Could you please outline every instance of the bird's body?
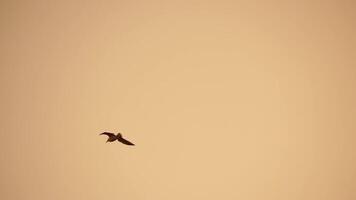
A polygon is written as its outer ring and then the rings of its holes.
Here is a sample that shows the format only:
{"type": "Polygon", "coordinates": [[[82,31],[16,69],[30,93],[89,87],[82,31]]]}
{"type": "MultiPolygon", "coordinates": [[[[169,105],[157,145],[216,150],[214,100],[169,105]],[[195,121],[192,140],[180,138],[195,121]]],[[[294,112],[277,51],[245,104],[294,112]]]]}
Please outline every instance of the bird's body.
{"type": "Polygon", "coordinates": [[[134,145],[134,144],[127,140],[122,137],[121,133],[119,133],[116,135],[113,133],[108,132],[104,132],[99,135],[107,135],[109,137],[106,142],[113,142],[117,140],[122,143],[128,145],[134,145]]]}

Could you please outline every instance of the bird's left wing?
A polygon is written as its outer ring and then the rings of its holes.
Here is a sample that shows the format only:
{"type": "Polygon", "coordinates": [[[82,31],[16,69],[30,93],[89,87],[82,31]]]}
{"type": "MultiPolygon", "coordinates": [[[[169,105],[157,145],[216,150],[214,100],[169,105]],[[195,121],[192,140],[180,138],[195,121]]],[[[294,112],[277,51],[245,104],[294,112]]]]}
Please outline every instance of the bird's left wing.
{"type": "Polygon", "coordinates": [[[134,145],[134,144],[127,140],[121,137],[117,139],[118,141],[124,144],[129,145],[134,145]]]}

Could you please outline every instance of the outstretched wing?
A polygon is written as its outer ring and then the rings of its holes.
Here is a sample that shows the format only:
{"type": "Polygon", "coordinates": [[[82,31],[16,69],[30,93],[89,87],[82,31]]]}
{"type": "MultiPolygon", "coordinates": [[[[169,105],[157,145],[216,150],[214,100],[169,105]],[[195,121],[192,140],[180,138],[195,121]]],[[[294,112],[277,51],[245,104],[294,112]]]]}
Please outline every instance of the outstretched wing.
{"type": "Polygon", "coordinates": [[[129,145],[134,145],[134,144],[127,140],[121,137],[117,139],[118,141],[124,144],[129,145]]]}
{"type": "Polygon", "coordinates": [[[99,135],[106,135],[111,138],[111,137],[115,137],[115,134],[108,132],[104,132],[99,135]]]}

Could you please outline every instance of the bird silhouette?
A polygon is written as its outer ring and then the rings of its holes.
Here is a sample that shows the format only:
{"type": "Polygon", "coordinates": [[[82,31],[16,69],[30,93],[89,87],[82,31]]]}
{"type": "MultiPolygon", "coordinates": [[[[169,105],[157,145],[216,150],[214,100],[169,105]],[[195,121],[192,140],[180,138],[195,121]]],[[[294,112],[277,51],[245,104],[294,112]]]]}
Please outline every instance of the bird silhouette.
{"type": "Polygon", "coordinates": [[[119,133],[116,135],[113,133],[108,132],[104,132],[99,135],[107,135],[108,137],[107,141],[105,142],[113,142],[117,140],[122,143],[128,145],[134,145],[134,144],[127,140],[122,137],[121,133],[119,133]]]}

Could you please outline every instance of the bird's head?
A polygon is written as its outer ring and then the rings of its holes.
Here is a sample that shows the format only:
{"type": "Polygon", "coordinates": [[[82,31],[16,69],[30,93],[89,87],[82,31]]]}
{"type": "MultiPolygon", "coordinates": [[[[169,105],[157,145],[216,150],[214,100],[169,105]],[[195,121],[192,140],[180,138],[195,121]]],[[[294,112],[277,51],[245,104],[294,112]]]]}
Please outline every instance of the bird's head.
{"type": "Polygon", "coordinates": [[[121,133],[117,133],[117,137],[122,137],[121,133]]]}

